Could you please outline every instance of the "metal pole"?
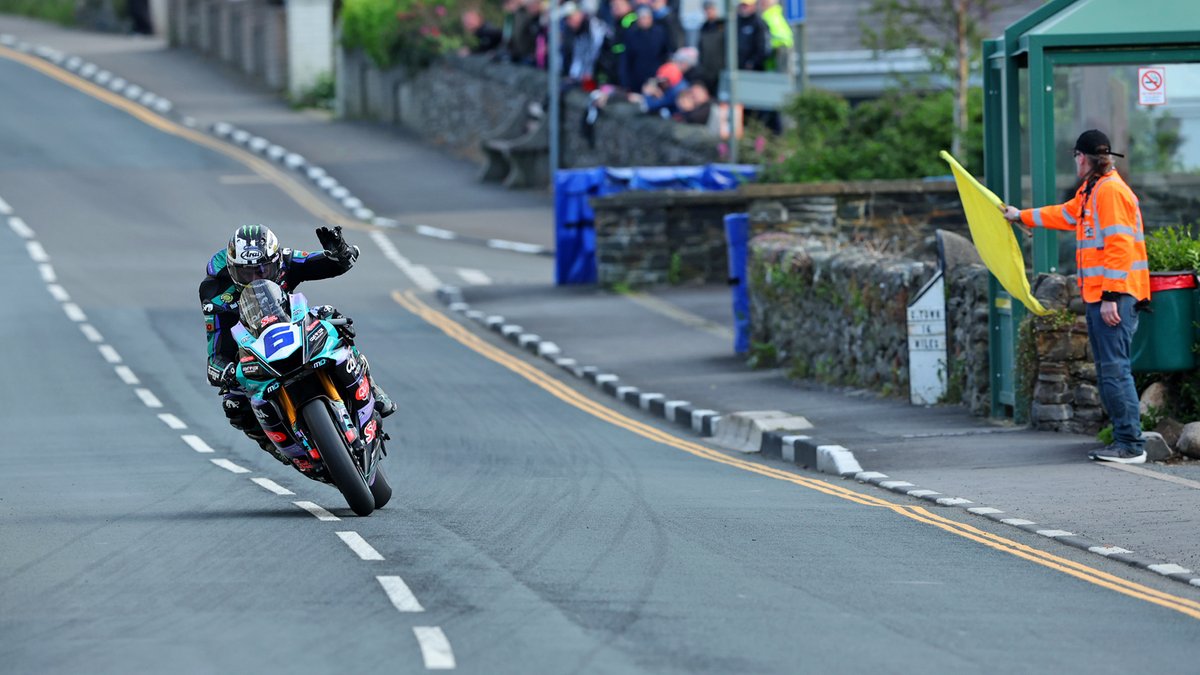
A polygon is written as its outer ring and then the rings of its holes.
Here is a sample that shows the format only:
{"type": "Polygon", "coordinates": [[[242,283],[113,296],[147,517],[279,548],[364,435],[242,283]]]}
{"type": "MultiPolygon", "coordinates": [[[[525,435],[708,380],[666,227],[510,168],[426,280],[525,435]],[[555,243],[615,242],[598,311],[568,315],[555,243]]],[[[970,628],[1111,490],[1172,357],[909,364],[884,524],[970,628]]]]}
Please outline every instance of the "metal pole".
{"type": "Polygon", "coordinates": [[[561,13],[559,3],[553,2],[550,8],[549,45],[549,55],[547,72],[549,101],[548,122],[549,144],[549,173],[552,195],[555,190],[555,174],[560,165],[560,108],[561,86],[561,13]]]}
{"type": "Polygon", "coordinates": [[[738,163],[738,140],[736,136],[736,127],[735,118],[737,106],[737,74],[739,66],[738,59],[738,37],[737,22],[738,16],[736,10],[739,0],[726,0],[726,64],[728,95],[728,135],[730,152],[729,157],[731,163],[738,163]]]}

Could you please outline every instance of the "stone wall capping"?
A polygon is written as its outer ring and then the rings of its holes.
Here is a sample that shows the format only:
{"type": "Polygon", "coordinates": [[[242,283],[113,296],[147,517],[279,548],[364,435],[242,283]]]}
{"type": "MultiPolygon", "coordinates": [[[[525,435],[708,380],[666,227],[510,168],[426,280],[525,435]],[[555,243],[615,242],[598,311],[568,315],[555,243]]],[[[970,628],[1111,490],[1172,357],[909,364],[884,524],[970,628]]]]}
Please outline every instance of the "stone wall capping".
{"type": "Polygon", "coordinates": [[[919,194],[940,193],[957,194],[957,188],[953,180],[869,180],[858,181],[786,184],[747,184],[740,187],[739,194],[751,199],[768,198],[776,199],[803,196],[869,195],[879,193],[915,193],[919,194]]]}

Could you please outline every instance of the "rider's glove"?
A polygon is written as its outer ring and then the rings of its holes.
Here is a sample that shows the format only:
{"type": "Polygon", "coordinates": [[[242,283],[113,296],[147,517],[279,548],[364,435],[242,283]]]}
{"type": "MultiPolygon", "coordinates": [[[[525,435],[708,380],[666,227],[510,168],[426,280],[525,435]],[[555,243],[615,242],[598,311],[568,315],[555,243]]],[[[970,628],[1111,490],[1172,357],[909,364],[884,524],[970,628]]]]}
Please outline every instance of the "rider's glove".
{"type": "Polygon", "coordinates": [[[359,254],[358,247],[350,246],[343,238],[340,225],[332,228],[322,226],[316,229],[317,236],[328,257],[343,264],[349,265],[356,261],[359,254]]]}
{"type": "Polygon", "coordinates": [[[236,376],[237,363],[231,362],[224,366],[220,374],[219,380],[220,386],[224,389],[231,389],[237,387],[239,383],[236,376]]]}

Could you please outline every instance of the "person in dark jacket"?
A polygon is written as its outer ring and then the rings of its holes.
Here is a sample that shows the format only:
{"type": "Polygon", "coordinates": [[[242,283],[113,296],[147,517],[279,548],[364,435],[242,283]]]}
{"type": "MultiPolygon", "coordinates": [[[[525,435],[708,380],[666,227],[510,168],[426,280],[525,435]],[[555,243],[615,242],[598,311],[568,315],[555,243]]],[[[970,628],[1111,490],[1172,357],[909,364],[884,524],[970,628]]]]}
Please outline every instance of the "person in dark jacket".
{"type": "Polygon", "coordinates": [[[541,31],[541,0],[527,0],[524,4],[515,14],[509,46],[510,59],[515,63],[520,63],[531,65],[536,64],[538,37],[541,31]]]}
{"type": "Polygon", "coordinates": [[[742,70],[761,71],[765,70],[766,63],[770,55],[770,31],[768,27],[758,14],[756,0],[740,0],[738,7],[737,27],[738,31],[738,67],[742,70]]]}
{"type": "Polygon", "coordinates": [[[725,69],[726,59],[725,20],[719,16],[716,0],[705,0],[704,4],[705,22],[699,32],[699,62],[691,79],[703,85],[711,97],[717,97],[721,72],[725,69]]]}
{"type": "Polygon", "coordinates": [[[479,54],[492,52],[500,47],[502,40],[502,30],[489,23],[477,9],[470,8],[462,12],[461,21],[464,33],[469,42],[474,41],[471,45],[464,48],[464,52],[479,54]]]}
{"type": "Polygon", "coordinates": [[[640,5],[637,9],[637,20],[624,34],[625,48],[622,57],[620,72],[620,85],[628,91],[635,92],[640,91],[645,82],[653,78],[659,66],[666,62],[672,53],[670,37],[666,28],[654,20],[653,10],[648,5],[640,5]]]}

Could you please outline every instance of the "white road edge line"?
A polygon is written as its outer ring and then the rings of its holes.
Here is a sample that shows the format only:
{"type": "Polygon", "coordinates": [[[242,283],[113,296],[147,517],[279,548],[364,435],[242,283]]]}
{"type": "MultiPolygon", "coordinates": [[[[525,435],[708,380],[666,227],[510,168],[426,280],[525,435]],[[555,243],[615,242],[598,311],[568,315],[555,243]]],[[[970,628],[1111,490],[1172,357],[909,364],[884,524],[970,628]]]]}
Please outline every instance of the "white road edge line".
{"type": "Polygon", "coordinates": [[[425,266],[415,265],[405,257],[401,255],[389,238],[383,232],[375,231],[370,234],[371,239],[376,243],[387,258],[411,279],[415,285],[427,292],[435,291],[442,286],[437,277],[425,266]]]}
{"type": "Polygon", "coordinates": [[[135,392],[145,405],[150,408],[160,408],[164,406],[159,399],[148,389],[144,388],[136,388],[135,392]]]}
{"type": "Polygon", "coordinates": [[[252,482],[277,495],[285,496],[294,495],[295,493],[267,478],[259,477],[251,478],[252,482]]]}
{"type": "Polygon", "coordinates": [[[449,642],[440,627],[415,626],[413,630],[420,647],[425,666],[428,670],[450,670],[456,668],[456,662],[449,642]]]}
{"type": "Polygon", "coordinates": [[[198,436],[189,434],[181,435],[181,439],[195,451],[199,453],[214,453],[215,451],[202,439],[198,436]]]}
{"type": "Polygon", "coordinates": [[[163,413],[158,415],[158,418],[166,424],[170,429],[179,430],[186,429],[187,425],[175,415],[168,413],[163,413]]]}
{"type": "Polygon", "coordinates": [[[27,239],[32,239],[35,235],[34,231],[19,217],[12,217],[7,221],[11,230],[20,237],[27,239]]]}
{"type": "Polygon", "coordinates": [[[211,459],[210,461],[215,465],[228,471],[235,474],[239,474],[250,473],[250,470],[240,466],[227,459],[211,459]]]}
{"type": "Polygon", "coordinates": [[[111,346],[107,344],[100,344],[98,349],[102,356],[108,363],[113,364],[121,363],[122,360],[118,352],[111,346]]]}
{"type": "Polygon", "coordinates": [[[0,215],[9,215],[13,213],[13,210],[9,204],[2,199],[0,199],[0,215]]]}
{"type": "Polygon", "coordinates": [[[296,501],[292,503],[313,515],[320,521],[329,522],[339,521],[341,519],[334,515],[322,507],[310,501],[296,501]]]}
{"type": "Polygon", "coordinates": [[[492,280],[487,274],[480,270],[465,268],[457,268],[458,275],[463,278],[463,280],[472,285],[488,285],[492,284],[492,280]]]}
{"type": "Polygon", "coordinates": [[[128,366],[122,365],[117,365],[114,369],[119,378],[126,384],[131,386],[140,384],[140,380],[132,370],[128,366]]]}
{"type": "Polygon", "coordinates": [[[70,297],[66,290],[61,286],[55,283],[47,283],[47,289],[57,302],[66,302],[70,301],[70,297]]]}
{"type": "Polygon", "coordinates": [[[26,243],[27,251],[31,259],[35,262],[40,263],[44,263],[49,261],[49,257],[42,245],[37,241],[30,241],[26,243]]]}
{"type": "Polygon", "coordinates": [[[41,263],[39,266],[39,272],[44,282],[48,283],[55,283],[57,280],[56,274],[53,266],[48,263],[41,263]]]}
{"type": "Polygon", "coordinates": [[[347,546],[363,560],[374,561],[381,561],[385,558],[377,551],[360,535],[356,532],[352,531],[339,531],[335,533],[347,546]]]}
{"type": "Polygon", "coordinates": [[[1156,471],[1137,466],[1120,464],[1113,462],[1103,462],[1102,465],[1111,468],[1135,474],[1142,476],[1196,489],[1200,489],[1200,482],[1169,474],[1160,473],[1156,471]]]}
{"type": "MultiPolygon", "coordinates": [[[[79,323],[86,321],[87,319],[86,315],[75,303],[62,303],[63,310],[70,320],[79,323]]],[[[99,341],[100,340],[91,340],[94,342],[99,341]]],[[[85,335],[88,333],[85,330],[85,335]]],[[[91,338],[89,335],[89,341],[91,338]]]]}
{"type": "Polygon", "coordinates": [[[395,608],[401,612],[421,612],[426,611],[416,598],[402,578],[398,576],[376,576],[379,582],[395,608]]]}

